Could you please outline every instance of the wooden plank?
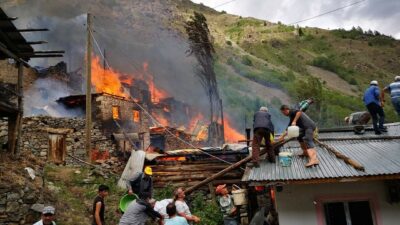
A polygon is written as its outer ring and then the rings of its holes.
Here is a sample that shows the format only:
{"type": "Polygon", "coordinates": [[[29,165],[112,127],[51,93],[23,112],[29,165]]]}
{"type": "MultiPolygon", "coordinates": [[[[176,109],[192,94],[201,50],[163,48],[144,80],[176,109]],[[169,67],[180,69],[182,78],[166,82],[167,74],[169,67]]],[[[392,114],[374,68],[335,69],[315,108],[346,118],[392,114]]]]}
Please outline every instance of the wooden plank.
{"type": "MultiPolygon", "coordinates": [[[[226,173],[234,169],[239,167],[243,164],[248,162],[252,159],[251,156],[249,156],[245,158],[236,163],[233,164],[227,167],[223,170],[206,179],[191,187],[186,190],[185,189],[185,193],[190,193],[194,190],[201,186],[206,184],[220,177],[226,173]]],[[[270,151],[274,151],[275,149],[292,140],[292,138],[279,142],[278,142],[272,145],[272,150],[270,151]]],[[[268,150],[264,149],[260,152],[260,156],[267,153],[267,151],[268,150]]]]}
{"type": "Polygon", "coordinates": [[[365,171],[365,167],[356,161],[345,155],[334,148],[333,147],[321,142],[318,139],[314,138],[315,142],[322,147],[334,154],[337,158],[341,159],[346,163],[350,165],[356,169],[361,171],[365,171]]]}

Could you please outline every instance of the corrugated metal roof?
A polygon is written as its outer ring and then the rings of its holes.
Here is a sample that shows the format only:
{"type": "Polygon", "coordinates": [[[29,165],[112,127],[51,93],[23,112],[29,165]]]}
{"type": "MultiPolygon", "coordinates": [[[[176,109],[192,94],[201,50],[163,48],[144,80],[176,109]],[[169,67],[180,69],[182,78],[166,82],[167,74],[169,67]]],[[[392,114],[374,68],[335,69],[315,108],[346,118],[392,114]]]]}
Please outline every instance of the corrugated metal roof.
{"type": "MultiPolygon", "coordinates": [[[[382,140],[356,140],[361,135],[356,135],[352,132],[326,132],[318,137],[337,138],[344,137],[346,140],[335,140],[323,141],[323,143],[333,147],[338,151],[358,162],[365,167],[365,171],[360,171],[347,164],[342,160],[337,158],[334,154],[324,148],[317,146],[318,157],[320,162],[319,166],[308,168],[304,166],[307,162],[307,158],[303,158],[293,155],[291,167],[282,167],[278,162],[277,156],[277,163],[270,163],[267,161],[262,161],[259,168],[248,168],[241,181],[266,181],[270,182],[277,181],[311,180],[316,179],[345,178],[368,176],[387,175],[400,174],[400,139],[384,139],[384,136],[400,136],[400,123],[388,126],[388,133],[382,136],[382,140]],[[350,137],[354,137],[354,140],[347,140],[350,137]]],[[[300,152],[301,150],[297,141],[291,141],[279,150],[282,152],[300,152]]],[[[368,132],[364,135],[360,137],[377,136],[372,132],[368,132]]]]}

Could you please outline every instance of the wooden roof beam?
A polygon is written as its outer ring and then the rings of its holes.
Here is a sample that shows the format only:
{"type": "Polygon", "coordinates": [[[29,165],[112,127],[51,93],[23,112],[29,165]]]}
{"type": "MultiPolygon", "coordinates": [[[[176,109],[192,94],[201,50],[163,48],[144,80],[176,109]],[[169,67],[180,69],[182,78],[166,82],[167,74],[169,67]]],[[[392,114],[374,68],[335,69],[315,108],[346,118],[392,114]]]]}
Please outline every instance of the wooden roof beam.
{"type": "Polygon", "coordinates": [[[63,55],[61,54],[49,54],[47,55],[33,55],[28,57],[31,58],[44,58],[59,57],[63,57],[63,55]]]}
{"type": "Polygon", "coordinates": [[[8,17],[4,18],[0,18],[0,21],[12,21],[18,19],[18,17],[8,17]]]}
{"type": "Polygon", "coordinates": [[[9,33],[13,33],[28,32],[32,32],[45,31],[49,31],[49,29],[45,28],[36,28],[38,29],[32,28],[28,28],[26,29],[9,30],[5,30],[4,32],[9,33]]]}

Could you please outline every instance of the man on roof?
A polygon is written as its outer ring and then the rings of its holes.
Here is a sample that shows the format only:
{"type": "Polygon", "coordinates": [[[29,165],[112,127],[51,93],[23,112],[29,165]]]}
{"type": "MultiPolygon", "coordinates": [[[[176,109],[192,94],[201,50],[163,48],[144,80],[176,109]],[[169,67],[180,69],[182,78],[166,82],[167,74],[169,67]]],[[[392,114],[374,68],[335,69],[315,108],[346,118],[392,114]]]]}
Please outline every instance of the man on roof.
{"type": "Polygon", "coordinates": [[[370,114],[372,118],[373,127],[375,132],[375,134],[379,135],[383,133],[381,132],[386,132],[386,130],[383,125],[384,123],[385,117],[383,109],[384,104],[384,100],[382,99],[381,98],[380,90],[378,86],[378,81],[374,80],[370,82],[370,85],[366,90],[364,94],[363,99],[364,103],[370,114]]]}
{"type": "Polygon", "coordinates": [[[271,140],[274,134],[274,126],[271,119],[271,116],[268,111],[267,107],[263,106],[254,114],[253,123],[253,131],[254,137],[253,135],[252,150],[252,162],[251,166],[259,167],[259,158],[260,146],[264,138],[266,148],[268,151],[268,158],[269,162],[275,162],[275,155],[272,149],[271,144],[271,140]]]}
{"type": "Polygon", "coordinates": [[[398,115],[400,116],[400,76],[396,76],[395,79],[396,80],[389,85],[384,88],[382,92],[382,101],[384,101],[384,92],[386,92],[390,93],[391,99],[391,101],[398,115]]]}
{"type": "MultiPolygon", "coordinates": [[[[300,134],[297,139],[299,142],[303,152],[300,156],[305,156],[309,158],[308,163],[304,166],[309,167],[320,164],[318,160],[314,142],[313,137],[314,139],[314,133],[316,129],[316,126],[313,120],[310,119],[307,114],[299,110],[295,109],[291,109],[286,105],[282,105],[280,109],[282,114],[289,117],[290,121],[288,126],[298,126],[300,130],[300,134]]],[[[279,141],[283,141],[285,136],[287,136],[287,130],[280,136],[279,141]]]]}

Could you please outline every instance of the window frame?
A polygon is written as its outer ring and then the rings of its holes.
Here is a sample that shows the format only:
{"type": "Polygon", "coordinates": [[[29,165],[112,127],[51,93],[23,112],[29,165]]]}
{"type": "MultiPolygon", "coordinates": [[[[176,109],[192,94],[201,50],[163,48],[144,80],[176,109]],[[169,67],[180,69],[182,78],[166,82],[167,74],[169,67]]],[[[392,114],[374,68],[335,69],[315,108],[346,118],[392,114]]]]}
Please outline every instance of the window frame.
{"type": "MultiPolygon", "coordinates": [[[[377,194],[373,193],[367,193],[365,194],[349,194],[339,195],[319,196],[315,198],[314,202],[316,210],[317,220],[317,225],[326,225],[326,221],[325,217],[324,206],[325,203],[342,202],[347,203],[347,204],[344,204],[345,208],[348,207],[348,202],[361,201],[367,201],[369,202],[372,218],[374,225],[382,225],[381,215],[378,198],[377,194]]],[[[347,214],[348,212],[344,212],[347,214]]]]}

